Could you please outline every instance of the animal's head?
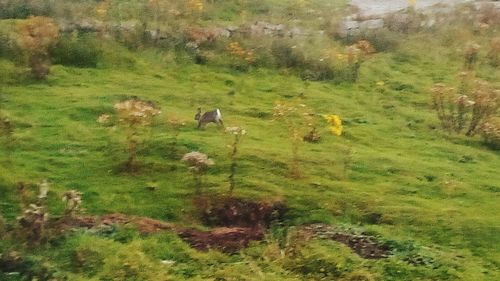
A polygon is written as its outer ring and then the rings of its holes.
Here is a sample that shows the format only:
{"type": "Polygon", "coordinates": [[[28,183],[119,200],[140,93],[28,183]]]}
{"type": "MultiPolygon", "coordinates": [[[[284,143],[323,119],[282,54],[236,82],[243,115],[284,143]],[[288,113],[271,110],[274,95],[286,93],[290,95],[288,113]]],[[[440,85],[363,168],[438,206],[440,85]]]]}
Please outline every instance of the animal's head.
{"type": "Polygon", "coordinates": [[[201,116],[201,108],[200,106],[197,110],[197,113],[196,113],[194,118],[195,120],[199,120],[201,116]]]}

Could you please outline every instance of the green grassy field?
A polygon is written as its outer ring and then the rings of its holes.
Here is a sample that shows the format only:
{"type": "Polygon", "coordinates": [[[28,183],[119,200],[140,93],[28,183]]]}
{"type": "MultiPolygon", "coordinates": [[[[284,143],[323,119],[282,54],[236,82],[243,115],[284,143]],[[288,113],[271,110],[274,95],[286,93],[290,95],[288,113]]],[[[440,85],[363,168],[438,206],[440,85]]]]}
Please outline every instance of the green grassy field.
{"type": "MultiPolygon", "coordinates": [[[[0,252],[19,251],[33,273],[43,280],[50,275],[56,280],[500,280],[500,250],[499,220],[500,160],[498,152],[485,146],[480,137],[469,138],[442,131],[432,106],[428,88],[439,81],[453,84],[462,65],[461,54],[443,41],[425,33],[408,36],[394,51],[374,54],[362,64],[358,81],[354,83],[305,82],[295,75],[267,68],[252,68],[246,72],[176,60],[171,53],[151,49],[131,51],[115,45],[117,56],[96,69],[54,65],[46,82],[16,78],[20,68],[8,59],[1,59],[0,110],[13,121],[14,131],[10,138],[3,138],[0,150],[0,214],[11,227],[22,211],[16,192],[16,182],[37,183],[46,178],[51,184],[47,205],[50,216],[63,215],[64,203],[60,199],[65,191],[73,189],[83,192],[83,206],[89,215],[99,215],[117,212],[159,219],[185,226],[205,228],[196,216],[191,200],[194,190],[191,175],[180,159],[185,152],[202,151],[216,162],[204,179],[204,194],[224,194],[228,189],[231,137],[211,123],[205,130],[197,130],[193,117],[199,105],[205,110],[221,108],[226,126],[241,126],[248,131],[239,148],[235,196],[252,200],[283,200],[289,209],[283,221],[269,229],[265,239],[231,255],[216,251],[198,252],[170,231],[143,236],[133,227],[117,227],[110,233],[79,229],[61,236],[42,246],[28,248],[11,236],[0,241],[0,252]],[[299,153],[303,178],[291,179],[288,169],[291,157],[289,136],[284,125],[272,118],[275,101],[295,101],[299,96],[317,114],[338,114],[344,122],[343,136],[330,135],[326,122],[317,116],[318,127],[322,137],[320,143],[302,143],[299,153]],[[120,170],[127,157],[124,131],[120,126],[104,126],[95,121],[102,114],[114,114],[113,104],[134,96],[155,102],[163,111],[145,133],[138,154],[139,171],[132,174],[120,170]],[[283,255],[298,225],[323,223],[371,233],[392,246],[393,255],[383,259],[363,259],[341,243],[316,239],[298,243],[296,256],[283,255]],[[167,120],[173,116],[185,121],[173,145],[175,132],[168,127],[167,120]],[[417,257],[425,260],[420,266],[408,262],[417,257]],[[153,191],[145,188],[153,182],[157,188],[153,191]],[[127,61],[113,68],[115,61],[127,61]],[[424,51],[431,44],[433,51],[424,51]]],[[[480,62],[476,74],[498,87],[499,69],[480,62]]],[[[0,280],[25,280],[26,276],[0,272],[0,280]]],[[[477,36],[476,40],[489,41],[489,34],[477,36]]]]}

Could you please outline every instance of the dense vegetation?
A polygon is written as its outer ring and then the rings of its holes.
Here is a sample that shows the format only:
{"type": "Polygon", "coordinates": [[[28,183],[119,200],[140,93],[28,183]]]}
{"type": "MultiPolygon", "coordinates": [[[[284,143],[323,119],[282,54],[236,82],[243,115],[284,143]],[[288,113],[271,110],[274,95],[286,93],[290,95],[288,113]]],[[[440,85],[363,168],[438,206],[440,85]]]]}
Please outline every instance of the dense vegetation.
{"type": "MultiPolygon", "coordinates": [[[[421,15],[409,9],[407,21],[348,37],[338,35],[338,24],[347,11],[344,1],[212,0],[0,1],[0,251],[0,280],[500,280],[500,241],[498,220],[500,183],[498,92],[499,85],[500,19],[497,9],[477,10],[464,4],[431,28],[414,23],[421,15]],[[264,232],[247,246],[224,252],[215,245],[208,252],[184,237],[195,231],[208,231],[218,226],[230,226],[222,230],[264,232]],[[255,209],[279,204],[273,217],[261,225],[233,225],[213,219],[219,202],[255,209]],[[227,130],[210,123],[201,131],[193,117],[199,106],[205,111],[220,107],[227,130]],[[356,246],[376,246],[388,253],[371,258],[356,246]]],[[[253,213],[246,223],[256,221],[253,213]]]]}

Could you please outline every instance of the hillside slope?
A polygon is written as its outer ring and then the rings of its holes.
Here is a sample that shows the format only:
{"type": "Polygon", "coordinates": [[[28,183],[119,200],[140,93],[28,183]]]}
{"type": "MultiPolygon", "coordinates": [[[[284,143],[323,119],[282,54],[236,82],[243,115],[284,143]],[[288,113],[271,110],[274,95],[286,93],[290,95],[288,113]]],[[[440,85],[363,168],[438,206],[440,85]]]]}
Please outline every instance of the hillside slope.
{"type": "MultiPolygon", "coordinates": [[[[0,241],[0,280],[26,280],[30,274],[46,280],[92,280],[500,280],[499,192],[500,188],[500,155],[478,136],[470,138],[442,130],[431,104],[430,87],[440,82],[456,85],[456,75],[462,68],[462,53],[446,40],[427,33],[409,35],[393,50],[372,54],[361,64],[358,81],[351,83],[334,83],[327,81],[305,81],[289,70],[254,67],[241,71],[210,64],[202,65],[177,58],[172,53],[150,48],[132,51],[116,44],[109,50],[121,64],[111,67],[109,61],[95,68],[80,68],[55,64],[47,80],[41,82],[17,77],[20,67],[10,60],[0,58],[2,73],[0,109],[13,123],[13,134],[3,138],[0,150],[0,213],[9,229],[15,230],[16,218],[22,211],[19,183],[23,182],[30,200],[36,200],[39,182],[45,179],[51,184],[46,203],[50,217],[63,216],[65,205],[61,198],[66,190],[82,191],[85,216],[97,216],[115,213],[152,218],[184,227],[206,230],[211,228],[199,216],[191,173],[180,160],[185,152],[198,151],[205,153],[216,162],[201,182],[203,195],[223,197],[229,190],[230,155],[233,137],[213,124],[199,131],[193,118],[197,107],[221,109],[226,127],[241,126],[247,131],[238,148],[234,197],[257,202],[279,201],[286,205],[286,212],[266,230],[264,239],[231,254],[213,250],[206,252],[196,250],[170,230],[145,235],[136,226],[116,224],[110,227],[79,228],[50,238],[48,244],[33,246],[21,245],[12,230],[0,241]],[[115,103],[134,97],[154,102],[161,110],[150,128],[141,133],[136,171],[129,173],[122,168],[127,158],[126,130],[117,123],[101,124],[96,120],[104,114],[115,116],[115,103]],[[305,103],[313,115],[322,139],[317,143],[301,142],[299,149],[300,178],[291,177],[288,168],[292,159],[290,137],[286,125],[272,116],[276,102],[305,103]],[[363,258],[345,244],[306,233],[301,228],[311,224],[330,225],[349,233],[373,237],[390,250],[390,256],[378,259],[363,258]],[[322,115],[337,114],[343,121],[343,135],[332,135],[322,115]],[[186,124],[175,130],[168,121],[175,118],[186,124]],[[14,251],[23,258],[10,269],[14,251]]],[[[500,70],[480,60],[475,73],[498,89],[500,70]]],[[[473,35],[484,46],[492,37],[491,33],[473,35]]]]}

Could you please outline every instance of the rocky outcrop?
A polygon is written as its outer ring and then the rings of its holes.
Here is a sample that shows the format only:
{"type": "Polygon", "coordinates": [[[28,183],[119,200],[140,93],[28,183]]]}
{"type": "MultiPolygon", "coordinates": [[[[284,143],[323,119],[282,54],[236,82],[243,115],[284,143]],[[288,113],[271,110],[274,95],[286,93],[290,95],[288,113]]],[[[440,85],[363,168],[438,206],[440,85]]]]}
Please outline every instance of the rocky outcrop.
{"type": "Polygon", "coordinates": [[[430,28],[435,26],[446,19],[454,10],[454,6],[461,3],[469,3],[472,10],[481,18],[481,14],[489,13],[493,10],[500,10],[500,2],[496,1],[465,1],[467,0],[455,1],[421,0],[415,1],[415,6],[409,6],[410,1],[392,0],[383,1],[369,0],[351,0],[351,8],[352,14],[344,18],[339,25],[337,31],[337,35],[344,38],[350,36],[354,36],[360,33],[385,28],[392,29],[396,31],[408,31],[408,27],[430,28]]]}

